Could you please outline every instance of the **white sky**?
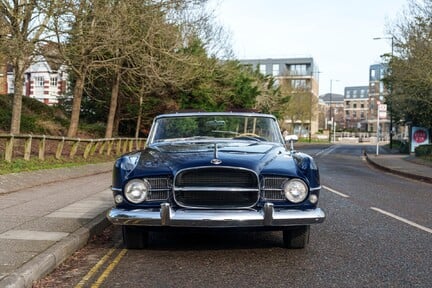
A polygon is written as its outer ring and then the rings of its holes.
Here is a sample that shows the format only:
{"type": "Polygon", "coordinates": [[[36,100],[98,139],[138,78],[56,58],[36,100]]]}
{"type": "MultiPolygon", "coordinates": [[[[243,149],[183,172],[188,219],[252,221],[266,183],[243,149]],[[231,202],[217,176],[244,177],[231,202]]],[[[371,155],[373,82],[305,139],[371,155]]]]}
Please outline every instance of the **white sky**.
{"type": "Polygon", "coordinates": [[[391,52],[391,40],[373,40],[374,37],[389,37],[386,33],[386,27],[397,19],[407,7],[408,0],[294,0],[210,0],[210,4],[214,9],[218,21],[231,35],[231,43],[237,59],[312,57],[319,68],[320,95],[330,92],[330,83],[332,78],[332,93],[343,94],[345,86],[361,86],[368,85],[369,66],[381,62],[380,55],[391,52]]]}

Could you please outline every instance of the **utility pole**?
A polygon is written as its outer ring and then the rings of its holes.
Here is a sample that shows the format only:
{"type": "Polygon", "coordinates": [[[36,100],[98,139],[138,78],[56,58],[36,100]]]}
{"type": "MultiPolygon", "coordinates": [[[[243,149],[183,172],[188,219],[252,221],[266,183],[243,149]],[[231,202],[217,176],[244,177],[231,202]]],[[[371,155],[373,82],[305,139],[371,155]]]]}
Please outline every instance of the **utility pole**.
{"type": "Polygon", "coordinates": [[[329,130],[329,142],[331,142],[331,135],[332,131],[334,128],[334,121],[332,113],[332,85],[333,81],[340,81],[338,80],[330,79],[330,93],[329,110],[330,114],[329,115],[331,123],[331,126],[329,130]]]}
{"type": "MultiPolygon", "coordinates": [[[[393,123],[392,110],[392,106],[391,101],[386,101],[388,105],[388,111],[390,115],[389,129],[389,140],[390,138],[389,148],[392,149],[393,131],[393,123]]],[[[393,58],[394,54],[394,36],[390,36],[392,37],[376,37],[372,39],[375,40],[379,40],[386,39],[391,40],[391,57],[390,62],[393,58]]],[[[393,94],[392,93],[392,88],[390,85],[389,90],[389,95],[393,94]]]]}

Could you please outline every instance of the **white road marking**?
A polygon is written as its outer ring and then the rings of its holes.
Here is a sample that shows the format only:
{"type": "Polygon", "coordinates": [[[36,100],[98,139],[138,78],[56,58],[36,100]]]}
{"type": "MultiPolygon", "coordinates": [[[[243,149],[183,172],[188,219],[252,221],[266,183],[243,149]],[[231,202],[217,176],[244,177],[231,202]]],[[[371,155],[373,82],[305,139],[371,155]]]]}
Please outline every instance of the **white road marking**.
{"type": "Polygon", "coordinates": [[[385,215],[393,218],[407,224],[432,234],[432,229],[426,227],[406,219],[398,216],[391,213],[375,207],[369,207],[373,210],[376,211],[385,215]]]}
{"type": "Polygon", "coordinates": [[[338,146],[334,145],[332,146],[331,146],[323,150],[322,150],[315,154],[315,157],[318,156],[322,155],[320,154],[324,155],[324,156],[329,154],[334,151],[337,147],[338,146]]]}
{"type": "Polygon", "coordinates": [[[345,198],[348,198],[351,197],[345,194],[340,192],[328,187],[323,185],[322,187],[331,192],[345,198]]]}

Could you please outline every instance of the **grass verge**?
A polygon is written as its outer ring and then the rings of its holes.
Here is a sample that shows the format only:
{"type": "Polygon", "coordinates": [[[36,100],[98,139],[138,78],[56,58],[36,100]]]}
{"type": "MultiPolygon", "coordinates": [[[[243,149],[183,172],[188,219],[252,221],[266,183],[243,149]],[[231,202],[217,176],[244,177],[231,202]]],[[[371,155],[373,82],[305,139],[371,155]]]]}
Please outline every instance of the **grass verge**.
{"type": "Polygon", "coordinates": [[[22,159],[18,159],[11,162],[0,161],[0,175],[12,173],[26,172],[44,169],[49,169],[65,167],[71,167],[84,165],[89,164],[101,163],[106,162],[114,162],[116,157],[100,156],[102,157],[93,157],[90,159],[77,158],[73,159],[55,159],[54,157],[45,159],[44,162],[36,158],[27,161],[22,159]]]}

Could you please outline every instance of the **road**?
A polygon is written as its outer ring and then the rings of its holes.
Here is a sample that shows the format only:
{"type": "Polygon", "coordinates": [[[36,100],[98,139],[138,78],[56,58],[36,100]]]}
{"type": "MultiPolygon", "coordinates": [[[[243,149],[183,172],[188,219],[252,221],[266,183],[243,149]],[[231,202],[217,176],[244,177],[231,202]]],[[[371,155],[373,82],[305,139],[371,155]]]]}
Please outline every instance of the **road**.
{"type": "Polygon", "coordinates": [[[125,250],[121,245],[120,229],[111,227],[87,247],[80,251],[55,272],[39,283],[40,287],[48,287],[50,282],[55,287],[72,287],[81,280],[84,288],[96,283],[95,287],[153,287],[368,287],[430,287],[432,280],[432,204],[430,200],[432,185],[384,173],[369,166],[362,157],[362,145],[344,146],[334,145],[325,149],[318,146],[303,147],[303,151],[315,156],[320,169],[322,186],[320,205],[326,212],[327,218],[323,224],[312,226],[310,242],[305,250],[289,250],[282,248],[282,234],[277,232],[253,233],[249,232],[199,233],[155,233],[151,235],[150,250],[125,250]]]}

